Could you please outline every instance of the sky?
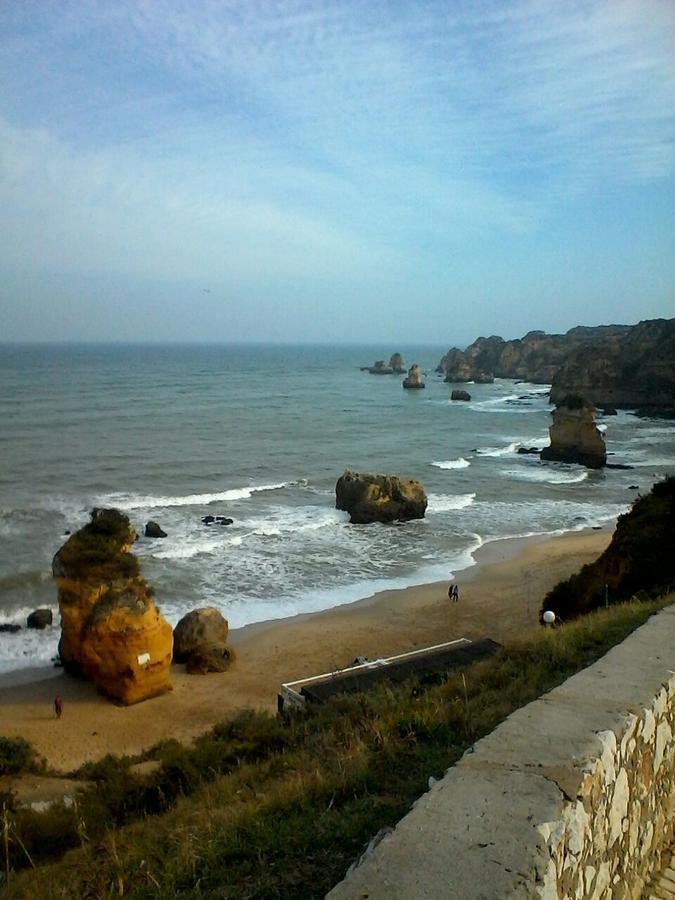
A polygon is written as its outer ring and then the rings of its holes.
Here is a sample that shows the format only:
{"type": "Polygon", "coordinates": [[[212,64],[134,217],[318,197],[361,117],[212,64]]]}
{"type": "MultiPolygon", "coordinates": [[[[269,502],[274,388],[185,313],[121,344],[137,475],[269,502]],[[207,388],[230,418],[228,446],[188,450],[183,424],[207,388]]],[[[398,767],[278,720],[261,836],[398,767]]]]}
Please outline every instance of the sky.
{"type": "Polygon", "coordinates": [[[666,0],[199,0],[4,0],[0,5],[0,341],[212,341],[469,343],[481,333],[517,337],[536,327],[557,333],[579,324],[628,323],[675,315],[675,1],[666,0]]]}

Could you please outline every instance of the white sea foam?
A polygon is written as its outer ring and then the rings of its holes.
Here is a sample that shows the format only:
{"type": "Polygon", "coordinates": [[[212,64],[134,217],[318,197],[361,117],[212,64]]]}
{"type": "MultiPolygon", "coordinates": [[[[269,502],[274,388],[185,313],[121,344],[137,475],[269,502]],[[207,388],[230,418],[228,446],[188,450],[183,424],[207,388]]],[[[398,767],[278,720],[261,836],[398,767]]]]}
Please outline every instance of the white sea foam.
{"type": "Polygon", "coordinates": [[[559,471],[546,466],[537,465],[536,467],[525,467],[517,469],[503,470],[499,473],[503,476],[513,478],[520,481],[535,482],[542,482],[554,484],[570,484],[579,483],[585,480],[588,476],[588,471],[574,472],[559,471]]]}
{"type": "Polygon", "coordinates": [[[124,494],[110,494],[101,499],[101,505],[110,505],[123,510],[163,508],[190,506],[205,506],[215,503],[248,499],[255,493],[279,490],[298,483],[290,481],[273,484],[253,485],[245,487],[231,489],[220,492],[174,496],[148,496],[124,494]]]}
{"type": "Polygon", "coordinates": [[[453,495],[432,494],[428,495],[428,502],[427,513],[440,513],[444,512],[464,509],[470,506],[475,502],[476,493],[467,493],[469,494],[453,495]]]}
{"type": "MultiPolygon", "coordinates": [[[[416,570],[405,576],[362,579],[349,584],[334,584],[327,588],[321,588],[289,595],[277,594],[270,601],[259,599],[242,602],[222,600],[222,595],[215,588],[211,595],[207,586],[206,591],[209,604],[220,608],[232,628],[238,628],[256,622],[286,618],[300,614],[325,610],[364,599],[382,591],[403,589],[414,585],[446,581],[453,578],[455,574],[475,564],[473,553],[484,543],[478,534],[468,535],[469,545],[456,551],[445,559],[416,570]]],[[[173,625],[190,608],[181,606],[167,613],[167,617],[173,625]]]]}
{"type": "Polygon", "coordinates": [[[510,455],[516,452],[516,450],[520,443],[519,441],[515,441],[504,447],[492,447],[480,448],[476,450],[476,453],[481,456],[492,457],[500,457],[510,455]]]}
{"type": "Polygon", "coordinates": [[[430,464],[433,466],[444,470],[465,468],[470,466],[470,461],[462,457],[454,460],[440,461],[435,461],[430,464]]]}

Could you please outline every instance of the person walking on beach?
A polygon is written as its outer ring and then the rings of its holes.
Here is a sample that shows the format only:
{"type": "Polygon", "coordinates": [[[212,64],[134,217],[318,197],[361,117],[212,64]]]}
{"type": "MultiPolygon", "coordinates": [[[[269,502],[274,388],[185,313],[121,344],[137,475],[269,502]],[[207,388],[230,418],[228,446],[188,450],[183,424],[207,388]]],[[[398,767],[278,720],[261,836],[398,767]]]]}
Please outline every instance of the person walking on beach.
{"type": "Polygon", "coordinates": [[[448,598],[452,603],[454,596],[454,585],[452,584],[451,583],[448,589],[448,598]]]}
{"type": "Polygon", "coordinates": [[[54,709],[56,717],[60,719],[62,714],[63,708],[63,701],[59,695],[57,695],[54,700],[54,709]]]}
{"type": "Polygon", "coordinates": [[[457,585],[455,584],[452,588],[452,598],[453,602],[457,603],[459,599],[459,590],[457,585]]]}

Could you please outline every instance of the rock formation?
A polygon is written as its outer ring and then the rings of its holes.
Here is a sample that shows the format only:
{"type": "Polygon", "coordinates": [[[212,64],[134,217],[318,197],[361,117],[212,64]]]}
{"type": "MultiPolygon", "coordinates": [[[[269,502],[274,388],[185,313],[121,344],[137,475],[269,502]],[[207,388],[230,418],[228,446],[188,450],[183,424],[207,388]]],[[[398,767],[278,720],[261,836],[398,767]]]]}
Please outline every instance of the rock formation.
{"type": "Polygon", "coordinates": [[[234,519],[221,515],[213,515],[209,514],[201,517],[201,523],[209,526],[213,525],[224,526],[233,524],[234,519]]]}
{"type": "Polygon", "coordinates": [[[595,410],[592,405],[577,394],[571,394],[563,398],[551,414],[553,421],[549,430],[551,445],[541,450],[541,458],[565,462],[578,463],[590,469],[601,469],[607,462],[607,452],[604,439],[595,424],[595,410]]]}
{"type": "Polygon", "coordinates": [[[578,347],[569,355],[553,377],[550,401],[555,402],[570,392],[581,393],[598,407],[643,409],[648,414],[675,414],[675,319],[665,320],[642,321],[625,333],[606,336],[600,343],[578,347]]]}
{"type": "Polygon", "coordinates": [[[471,395],[467,391],[463,390],[456,389],[451,392],[451,400],[456,401],[471,401],[471,395]]]}
{"type": "Polygon", "coordinates": [[[204,674],[208,672],[222,672],[229,668],[232,658],[232,651],[227,648],[228,623],[217,608],[207,607],[191,611],[179,621],[174,630],[174,661],[186,663],[188,674],[204,674]]]}
{"type": "Polygon", "coordinates": [[[552,413],[553,422],[549,430],[551,443],[549,447],[543,448],[540,455],[542,460],[554,460],[573,463],[579,463],[590,468],[601,468],[606,465],[606,450],[604,440],[595,423],[595,408],[580,396],[572,394],[564,398],[552,413]]]}
{"type": "Polygon", "coordinates": [[[367,370],[372,374],[384,375],[393,374],[394,371],[392,367],[385,364],[384,360],[379,360],[374,363],[374,365],[367,370]]]}
{"type": "Polygon", "coordinates": [[[410,389],[421,389],[425,388],[425,385],[422,373],[418,364],[413,364],[409,370],[407,376],[402,383],[403,388],[410,389]]]}
{"type": "Polygon", "coordinates": [[[541,611],[551,610],[564,621],[599,607],[628,599],[638,591],[656,594],[672,590],[675,580],[675,477],[671,477],[654,485],[650,493],[635,500],[630,511],[618,519],[617,526],[609,546],[595,562],[585,566],[575,575],[553,588],[543,601],[541,611]]]}
{"type": "Polygon", "coordinates": [[[51,625],[52,625],[53,617],[51,609],[45,608],[40,608],[30,613],[27,618],[27,626],[28,628],[41,630],[51,625]]]}
{"type": "Polygon", "coordinates": [[[389,362],[389,366],[395,374],[403,374],[405,371],[405,364],[402,355],[399,353],[394,353],[391,357],[389,362]]]}
{"type": "Polygon", "coordinates": [[[565,334],[549,335],[541,331],[531,331],[521,339],[506,341],[497,336],[479,338],[463,351],[453,347],[441,360],[438,367],[447,382],[490,381],[495,377],[515,379],[544,384],[552,383],[551,401],[557,402],[569,393],[580,393],[599,407],[637,408],[645,414],[675,415],[675,319],[646,320],[634,326],[618,325],[572,328],[565,334]]]}
{"type": "Polygon", "coordinates": [[[360,474],[347,470],[338,480],[336,486],[336,508],[350,512],[350,521],[359,525],[374,522],[387,522],[423,518],[427,505],[427,498],[424,489],[420,483],[414,480],[405,480],[395,476],[360,474]]]}
{"type": "Polygon", "coordinates": [[[94,509],[89,523],[70,537],[53,558],[52,569],[57,581],[62,631],[58,653],[66,671],[90,678],[101,693],[126,705],[160,694],[171,689],[169,673],[172,651],[172,629],[153,606],[150,588],[141,576],[138,560],[129,551],[136,537],[127,517],[114,509],[94,509]]]}
{"type": "Polygon", "coordinates": [[[163,530],[159,524],[151,520],[146,523],[144,533],[146,537],[157,538],[163,538],[167,537],[167,533],[163,530]]]}

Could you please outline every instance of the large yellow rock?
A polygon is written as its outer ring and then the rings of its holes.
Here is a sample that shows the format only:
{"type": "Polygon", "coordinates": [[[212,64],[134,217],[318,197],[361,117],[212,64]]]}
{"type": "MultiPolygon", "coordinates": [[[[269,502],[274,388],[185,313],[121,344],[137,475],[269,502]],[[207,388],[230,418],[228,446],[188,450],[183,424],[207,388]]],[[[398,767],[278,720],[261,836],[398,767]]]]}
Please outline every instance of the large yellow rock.
{"type": "Polygon", "coordinates": [[[172,655],[173,636],[171,627],[156,610],[151,597],[152,590],[141,576],[137,558],[128,552],[136,536],[127,517],[116,511],[94,509],[90,523],[72,536],[54,557],[52,569],[57,580],[62,632],[59,647],[60,658],[66,670],[90,678],[101,693],[127,706],[170,690],[169,671],[172,655]]]}
{"type": "Polygon", "coordinates": [[[384,522],[401,521],[424,517],[427,504],[427,497],[423,487],[418,481],[402,479],[397,476],[361,474],[346,470],[336,483],[336,508],[349,511],[351,523],[363,524],[374,522],[384,522]]]}
{"type": "Polygon", "coordinates": [[[581,464],[590,468],[601,468],[606,465],[606,449],[603,436],[596,426],[594,406],[578,395],[567,395],[552,413],[553,422],[549,429],[551,445],[541,451],[541,460],[554,460],[581,464]]]}

